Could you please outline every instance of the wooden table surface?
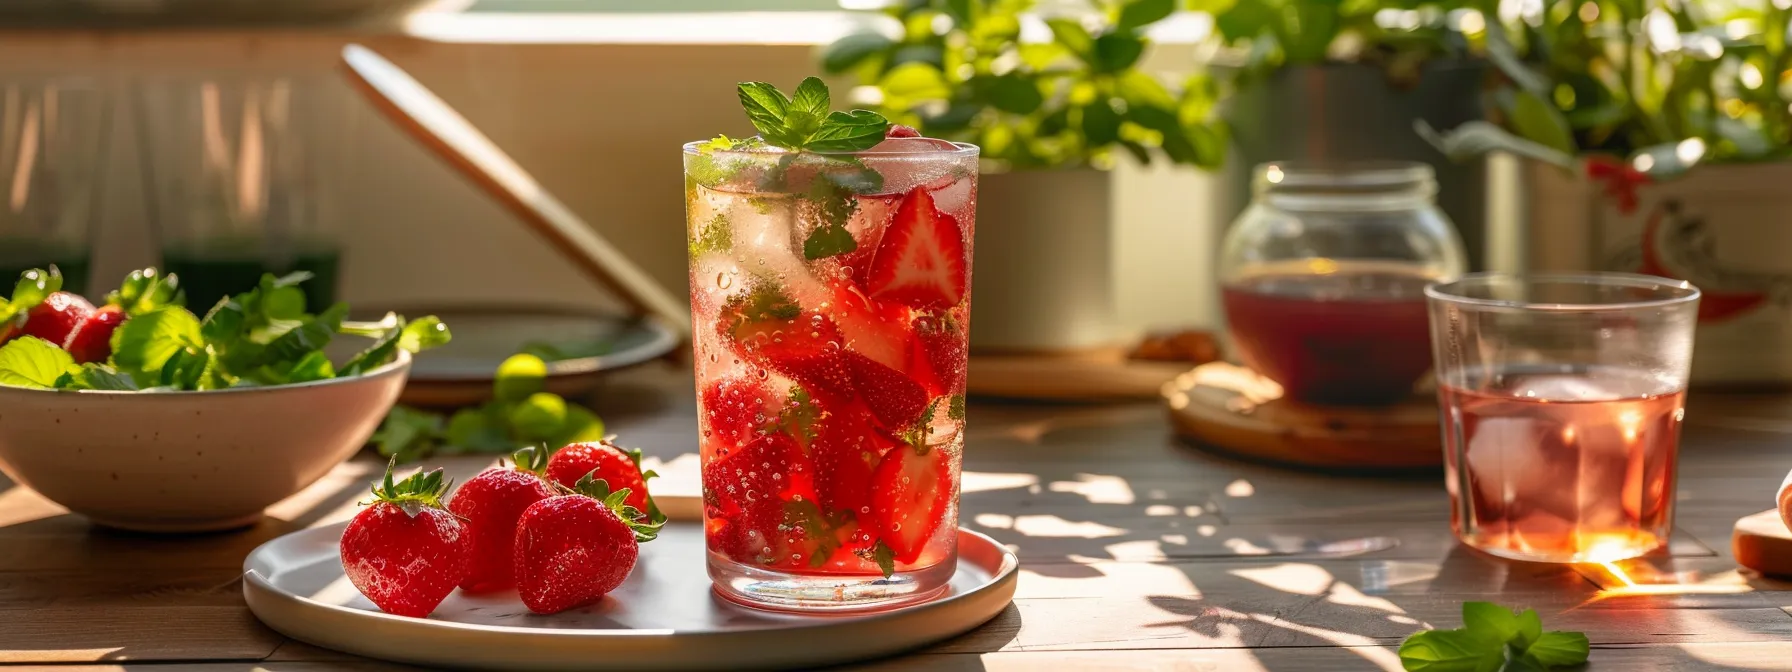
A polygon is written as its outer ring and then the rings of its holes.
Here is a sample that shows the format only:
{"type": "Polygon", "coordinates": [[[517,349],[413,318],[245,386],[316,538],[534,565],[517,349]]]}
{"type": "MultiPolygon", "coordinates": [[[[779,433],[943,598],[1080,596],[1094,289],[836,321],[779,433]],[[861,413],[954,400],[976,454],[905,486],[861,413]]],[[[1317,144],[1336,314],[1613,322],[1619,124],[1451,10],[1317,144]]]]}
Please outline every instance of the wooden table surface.
{"type": "MultiPolygon", "coordinates": [[[[1535,565],[1500,561],[1463,549],[1452,540],[1440,476],[1376,478],[1324,476],[1238,462],[1182,447],[1171,438],[1161,410],[1151,403],[1094,407],[973,403],[969,423],[961,523],[1015,547],[1023,562],[1014,605],[978,630],[906,657],[869,663],[862,669],[993,670],[1028,669],[1179,670],[1325,670],[1400,669],[1393,647],[1425,624],[1458,628],[1461,601],[1478,599],[1540,610],[1546,628],[1584,631],[1593,642],[1592,670],[1792,670],[1792,585],[1740,574],[1730,558],[1728,537],[1735,518],[1770,507],[1776,486],[1792,462],[1792,397],[1724,396],[1694,392],[1681,454],[1678,533],[1670,554],[1618,566],[1635,588],[1603,567],[1535,565]],[[1670,588],[1646,586],[1664,575],[1678,582],[1670,588]]],[[[243,555],[279,534],[350,517],[380,463],[364,456],[278,506],[256,527],[240,532],[173,539],[97,530],[28,490],[0,479],[0,671],[7,665],[55,664],[54,670],[407,670],[290,641],[259,624],[243,604],[239,576],[243,555]]],[[[695,410],[687,376],[644,369],[618,378],[593,402],[624,440],[666,457],[695,451],[695,410]]],[[[463,459],[442,463],[464,478],[485,462],[463,459]]]]}

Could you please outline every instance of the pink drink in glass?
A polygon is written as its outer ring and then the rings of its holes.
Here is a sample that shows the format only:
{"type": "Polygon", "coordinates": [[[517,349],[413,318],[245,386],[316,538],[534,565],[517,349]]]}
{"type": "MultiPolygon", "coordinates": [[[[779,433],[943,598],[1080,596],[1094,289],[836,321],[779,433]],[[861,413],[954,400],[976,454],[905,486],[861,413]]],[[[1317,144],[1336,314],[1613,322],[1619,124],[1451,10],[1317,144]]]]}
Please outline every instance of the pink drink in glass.
{"type": "Polygon", "coordinates": [[[753,606],[799,610],[878,609],[925,599],[941,591],[955,570],[957,497],[962,452],[971,243],[975,217],[977,148],[921,138],[903,138],[854,155],[797,154],[769,148],[748,150],[685,148],[692,301],[709,571],[721,596],[753,606]]]}
{"type": "Polygon", "coordinates": [[[1665,544],[1671,531],[1676,453],[1683,412],[1684,390],[1664,389],[1646,374],[1617,368],[1577,372],[1497,375],[1497,384],[1473,391],[1446,386],[1439,391],[1445,425],[1447,486],[1452,498],[1452,526],[1465,542],[1495,555],[1571,562],[1611,560],[1637,556],[1665,544]]]}

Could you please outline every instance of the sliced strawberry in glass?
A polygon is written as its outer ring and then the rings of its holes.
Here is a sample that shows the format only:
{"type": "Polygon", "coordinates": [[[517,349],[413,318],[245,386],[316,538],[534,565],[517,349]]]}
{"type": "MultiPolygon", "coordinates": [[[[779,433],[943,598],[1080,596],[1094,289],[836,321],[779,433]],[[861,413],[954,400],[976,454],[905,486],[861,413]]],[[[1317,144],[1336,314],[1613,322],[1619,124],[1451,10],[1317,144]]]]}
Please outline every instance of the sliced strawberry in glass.
{"type": "Polygon", "coordinates": [[[899,431],[909,428],[918,420],[927,406],[929,397],[921,385],[905,374],[854,352],[847,352],[845,358],[855,386],[873,418],[884,428],[899,431]]]}
{"type": "Polygon", "coordinates": [[[776,539],[785,516],[785,505],[803,494],[793,491],[792,483],[801,483],[812,469],[794,438],[782,433],[763,435],[737,450],[711,460],[702,473],[707,529],[713,547],[739,562],[754,562],[776,539]]]}
{"type": "Polygon", "coordinates": [[[917,188],[904,197],[891,224],[880,242],[866,287],[869,298],[879,301],[891,301],[923,309],[947,309],[964,301],[967,285],[967,265],[965,241],[959,223],[952,217],[938,210],[927,190],[917,188]]]}
{"type": "Polygon", "coordinates": [[[831,298],[826,309],[846,338],[844,345],[848,349],[889,367],[901,369],[908,365],[908,344],[912,327],[908,318],[910,310],[901,304],[871,301],[853,282],[837,280],[832,283],[831,298]]]}
{"type": "Polygon", "coordinates": [[[873,472],[884,454],[897,445],[869,427],[868,410],[856,402],[846,408],[830,409],[824,419],[818,423],[815,440],[810,444],[810,454],[815,466],[814,484],[821,504],[827,513],[856,517],[869,510],[873,472]]]}
{"type": "Polygon", "coordinates": [[[751,378],[731,376],[712,380],[700,396],[700,404],[703,434],[706,439],[722,441],[724,445],[738,447],[759,435],[771,424],[777,422],[780,406],[778,397],[766,382],[751,378]]]}
{"type": "Polygon", "coordinates": [[[722,336],[744,359],[787,376],[801,383],[813,393],[844,398],[853,395],[851,376],[841,356],[845,338],[832,320],[819,313],[807,314],[781,290],[768,284],[762,284],[747,294],[729,302],[723,309],[717,326],[722,336]]]}
{"type": "Polygon", "coordinates": [[[909,341],[911,369],[916,380],[921,383],[931,397],[963,393],[965,389],[967,366],[967,341],[960,322],[949,313],[918,315],[913,322],[913,338],[909,341]]]}
{"type": "Polygon", "coordinates": [[[954,495],[949,458],[938,446],[903,446],[886,454],[874,474],[872,513],[867,519],[881,541],[892,550],[897,562],[914,563],[943,521],[954,495]]]}

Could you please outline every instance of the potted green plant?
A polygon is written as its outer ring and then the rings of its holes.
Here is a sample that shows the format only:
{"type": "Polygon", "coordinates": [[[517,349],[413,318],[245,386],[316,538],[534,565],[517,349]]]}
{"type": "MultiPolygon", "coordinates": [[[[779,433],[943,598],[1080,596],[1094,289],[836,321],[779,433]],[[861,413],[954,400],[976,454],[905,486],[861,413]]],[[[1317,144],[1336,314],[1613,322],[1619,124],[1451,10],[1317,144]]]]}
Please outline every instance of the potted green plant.
{"type": "Polygon", "coordinates": [[[844,37],[824,51],[822,62],[826,71],[858,80],[854,101],[927,135],[978,144],[985,160],[980,185],[975,262],[977,317],[971,322],[973,347],[983,350],[1062,351],[1105,345],[1115,339],[1109,169],[1124,154],[1144,163],[1161,160],[1213,168],[1223,161],[1227,146],[1226,128],[1214,118],[1216,98],[1205,77],[1170,82],[1138,66],[1150,45],[1144,29],[1176,12],[1177,0],[1126,0],[1043,16],[1050,34],[1037,41],[1022,39],[1023,14],[1046,10],[1030,0],[902,0],[883,10],[892,33],[867,32],[844,37]]]}
{"type": "Polygon", "coordinates": [[[1491,33],[1488,51],[1505,76],[1491,98],[1495,114],[1492,121],[1468,124],[1441,135],[1422,127],[1448,153],[1469,157],[1501,149],[1525,157],[1522,182],[1528,194],[1520,257],[1529,271],[1594,270],[1637,272],[1688,280],[1703,289],[1692,381],[1701,384],[1792,383],[1792,353],[1782,346],[1792,335],[1792,266],[1783,255],[1792,238],[1780,220],[1791,205],[1792,155],[1792,49],[1786,44],[1792,13],[1768,1],[1694,3],[1542,0],[1491,33]]]}
{"type": "MultiPolygon", "coordinates": [[[[1449,128],[1482,117],[1480,94],[1488,69],[1483,56],[1488,23],[1479,0],[1371,0],[1341,3],[1334,0],[1192,0],[1192,8],[1214,15],[1214,29],[1202,64],[1219,81],[1228,101],[1223,114],[1231,129],[1242,169],[1273,160],[1340,161],[1394,159],[1430,163],[1438,175],[1440,204],[1461,232],[1473,267],[1481,265],[1486,174],[1482,163],[1453,163],[1412,132],[1414,119],[1449,128]]],[[[1249,188],[1244,171],[1230,171],[1239,195],[1249,188]]]]}

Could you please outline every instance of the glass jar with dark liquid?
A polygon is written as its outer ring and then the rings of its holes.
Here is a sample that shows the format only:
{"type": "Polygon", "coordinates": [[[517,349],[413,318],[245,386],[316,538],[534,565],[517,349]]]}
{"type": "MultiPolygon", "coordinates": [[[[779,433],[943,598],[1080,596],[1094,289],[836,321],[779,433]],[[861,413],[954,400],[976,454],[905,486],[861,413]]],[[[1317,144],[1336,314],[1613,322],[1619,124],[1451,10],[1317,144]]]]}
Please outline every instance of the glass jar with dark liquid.
{"type": "Polygon", "coordinates": [[[1312,404],[1379,405],[1397,402],[1411,395],[1432,364],[1424,286],[1462,273],[1465,254],[1456,230],[1435,203],[1436,182],[1429,165],[1399,162],[1312,164],[1269,163],[1256,168],[1253,202],[1231,226],[1223,242],[1219,268],[1222,299],[1235,352],[1249,367],[1281,384],[1287,397],[1312,404]]]}

